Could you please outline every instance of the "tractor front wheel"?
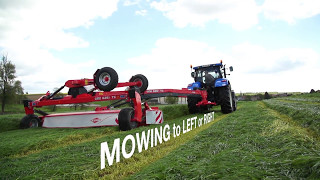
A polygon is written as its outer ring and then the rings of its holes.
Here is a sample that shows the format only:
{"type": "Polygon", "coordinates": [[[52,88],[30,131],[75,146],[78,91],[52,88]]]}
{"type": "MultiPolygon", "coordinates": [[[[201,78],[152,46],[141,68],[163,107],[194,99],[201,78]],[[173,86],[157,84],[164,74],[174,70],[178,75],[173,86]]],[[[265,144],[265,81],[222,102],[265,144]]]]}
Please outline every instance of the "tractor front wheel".
{"type": "Polygon", "coordinates": [[[38,116],[37,116],[33,114],[29,114],[31,115],[27,115],[21,119],[20,124],[20,128],[23,129],[31,128],[40,127],[41,123],[41,122],[38,116]]]}
{"type": "Polygon", "coordinates": [[[233,100],[232,96],[231,87],[229,84],[228,86],[220,87],[219,90],[220,101],[221,109],[222,113],[227,114],[227,113],[231,113],[233,110],[233,100]]]}
{"type": "Polygon", "coordinates": [[[188,97],[187,99],[188,105],[188,109],[190,114],[194,114],[200,112],[200,108],[197,106],[195,105],[200,101],[202,100],[200,98],[192,97],[188,97]]]}
{"type": "Polygon", "coordinates": [[[98,69],[94,76],[94,81],[96,86],[101,90],[106,91],[110,91],[114,89],[118,84],[118,75],[116,71],[113,68],[109,67],[103,67],[105,68],[98,69]]]}
{"type": "Polygon", "coordinates": [[[131,121],[134,116],[134,109],[132,108],[125,108],[121,110],[118,116],[119,124],[119,128],[121,131],[125,131],[133,129],[137,127],[138,125],[139,124],[135,121],[131,121]]]}

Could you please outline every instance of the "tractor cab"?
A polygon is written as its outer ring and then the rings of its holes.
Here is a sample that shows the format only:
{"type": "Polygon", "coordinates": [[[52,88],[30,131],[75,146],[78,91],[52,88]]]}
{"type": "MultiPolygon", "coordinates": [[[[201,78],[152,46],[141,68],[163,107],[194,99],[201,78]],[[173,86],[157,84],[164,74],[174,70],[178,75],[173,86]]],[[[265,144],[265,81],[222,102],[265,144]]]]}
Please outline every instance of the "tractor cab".
{"type": "MultiPolygon", "coordinates": [[[[222,64],[221,60],[220,63],[197,66],[192,68],[192,66],[190,67],[194,70],[191,74],[192,78],[194,78],[194,83],[188,85],[188,89],[190,90],[199,89],[206,87],[208,84],[213,87],[218,87],[225,86],[228,84],[228,80],[226,78],[227,74],[226,71],[227,68],[222,64]]],[[[228,69],[233,72],[233,68],[231,65],[228,69]]]]}
{"type": "Polygon", "coordinates": [[[192,74],[193,79],[194,77],[195,82],[200,82],[204,84],[206,83],[206,76],[210,75],[215,79],[222,78],[223,74],[222,76],[221,70],[219,66],[208,66],[210,67],[206,67],[195,69],[195,70],[192,74]]]}

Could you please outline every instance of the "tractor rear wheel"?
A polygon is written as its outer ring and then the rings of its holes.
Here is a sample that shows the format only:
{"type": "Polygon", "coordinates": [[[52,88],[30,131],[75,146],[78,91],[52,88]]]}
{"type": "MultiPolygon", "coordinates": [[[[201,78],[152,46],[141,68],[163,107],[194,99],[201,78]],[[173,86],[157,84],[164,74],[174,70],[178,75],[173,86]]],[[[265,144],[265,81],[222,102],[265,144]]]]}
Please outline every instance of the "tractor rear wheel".
{"type": "Polygon", "coordinates": [[[188,105],[188,109],[190,114],[194,114],[200,112],[200,108],[197,106],[196,105],[200,100],[201,102],[201,99],[196,97],[188,97],[187,99],[188,105]]]}
{"type": "Polygon", "coordinates": [[[125,108],[121,110],[118,116],[119,124],[119,128],[121,131],[125,131],[133,129],[137,127],[138,125],[139,124],[135,121],[131,121],[131,120],[134,116],[134,109],[132,108],[125,108]]]}
{"type": "Polygon", "coordinates": [[[101,90],[106,91],[110,91],[114,89],[118,84],[118,75],[116,71],[113,68],[109,67],[105,67],[98,70],[97,71],[94,76],[94,81],[97,87],[101,90]]]}
{"type": "Polygon", "coordinates": [[[38,116],[37,116],[33,114],[29,114],[31,115],[27,115],[21,119],[20,124],[20,128],[23,129],[31,128],[40,127],[41,123],[41,122],[38,116]]]}
{"type": "Polygon", "coordinates": [[[141,86],[132,86],[138,88],[141,94],[142,93],[148,88],[148,80],[145,76],[141,74],[137,74],[137,75],[132,76],[129,81],[130,82],[136,82],[140,81],[141,82],[141,86]]]}
{"type": "Polygon", "coordinates": [[[233,100],[231,91],[231,87],[229,84],[228,86],[220,87],[219,90],[220,101],[221,109],[222,113],[227,114],[227,113],[231,113],[233,110],[233,100]]]}
{"type": "Polygon", "coordinates": [[[236,111],[237,107],[237,101],[235,96],[235,92],[233,91],[232,90],[232,95],[233,107],[233,111],[236,111]]]}

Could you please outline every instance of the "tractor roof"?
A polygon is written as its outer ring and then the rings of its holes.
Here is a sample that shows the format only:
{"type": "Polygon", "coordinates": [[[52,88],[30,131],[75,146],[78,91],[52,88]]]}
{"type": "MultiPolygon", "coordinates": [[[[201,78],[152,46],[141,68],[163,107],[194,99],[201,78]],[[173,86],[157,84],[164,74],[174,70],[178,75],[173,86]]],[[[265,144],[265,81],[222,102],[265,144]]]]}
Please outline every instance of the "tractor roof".
{"type": "Polygon", "coordinates": [[[204,65],[193,67],[194,70],[205,68],[210,67],[222,66],[222,63],[217,63],[215,64],[210,64],[204,65]]]}

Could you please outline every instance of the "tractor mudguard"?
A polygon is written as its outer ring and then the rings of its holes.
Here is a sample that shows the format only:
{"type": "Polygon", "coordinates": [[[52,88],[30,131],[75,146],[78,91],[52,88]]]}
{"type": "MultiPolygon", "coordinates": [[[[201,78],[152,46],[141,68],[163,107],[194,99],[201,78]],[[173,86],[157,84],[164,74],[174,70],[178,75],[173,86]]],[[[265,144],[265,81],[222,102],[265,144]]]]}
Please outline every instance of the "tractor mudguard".
{"type": "Polygon", "coordinates": [[[190,83],[187,88],[189,89],[187,90],[193,90],[197,89],[202,88],[201,83],[199,82],[193,82],[195,83],[190,83]]]}
{"type": "Polygon", "coordinates": [[[215,87],[223,87],[228,85],[229,83],[228,79],[222,78],[218,78],[220,79],[216,79],[215,83],[215,87]]]}

